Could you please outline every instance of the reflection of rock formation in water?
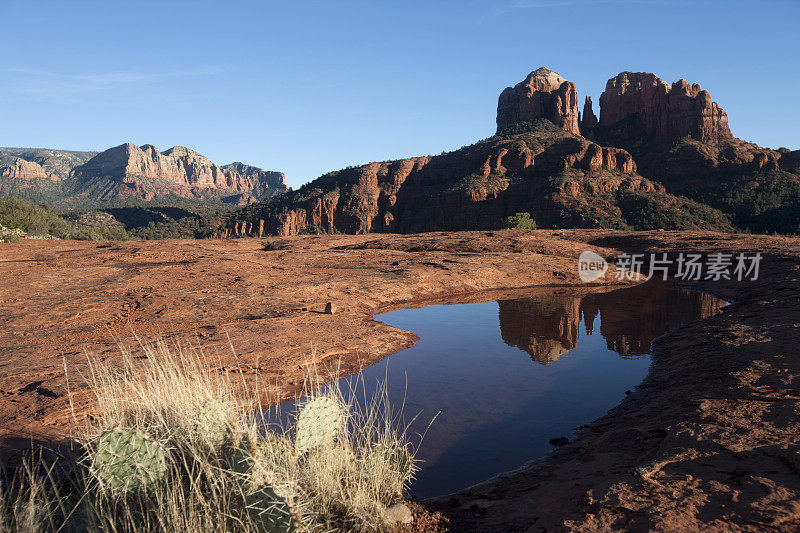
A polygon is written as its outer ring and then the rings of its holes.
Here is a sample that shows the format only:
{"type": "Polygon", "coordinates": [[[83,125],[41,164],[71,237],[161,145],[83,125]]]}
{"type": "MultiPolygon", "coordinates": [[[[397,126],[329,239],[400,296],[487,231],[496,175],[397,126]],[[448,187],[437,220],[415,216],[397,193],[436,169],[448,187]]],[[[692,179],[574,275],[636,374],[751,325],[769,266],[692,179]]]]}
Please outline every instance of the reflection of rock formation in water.
{"type": "Polygon", "coordinates": [[[600,316],[600,333],[606,341],[608,348],[622,355],[641,355],[649,353],[651,343],[654,339],[688,321],[716,314],[725,302],[702,292],[677,289],[664,283],[653,282],[626,289],[603,294],[591,294],[583,298],[582,306],[599,310],[600,316]]]}
{"type": "Polygon", "coordinates": [[[577,346],[580,318],[584,319],[588,333],[592,335],[595,317],[600,316],[600,333],[606,341],[608,348],[624,356],[634,356],[649,353],[651,342],[659,336],[687,321],[714,315],[726,303],[707,294],[678,289],[664,283],[653,282],[607,293],[590,294],[582,297],[558,295],[545,299],[524,299],[499,301],[499,315],[502,340],[511,346],[515,346],[529,353],[532,359],[543,364],[554,362],[567,352],[577,346]]]}
{"type": "Polygon", "coordinates": [[[534,299],[502,300],[498,302],[501,333],[502,339],[506,344],[517,347],[529,353],[533,360],[545,364],[558,360],[561,356],[577,346],[580,305],[580,298],[568,296],[556,296],[546,299],[534,299]]]}

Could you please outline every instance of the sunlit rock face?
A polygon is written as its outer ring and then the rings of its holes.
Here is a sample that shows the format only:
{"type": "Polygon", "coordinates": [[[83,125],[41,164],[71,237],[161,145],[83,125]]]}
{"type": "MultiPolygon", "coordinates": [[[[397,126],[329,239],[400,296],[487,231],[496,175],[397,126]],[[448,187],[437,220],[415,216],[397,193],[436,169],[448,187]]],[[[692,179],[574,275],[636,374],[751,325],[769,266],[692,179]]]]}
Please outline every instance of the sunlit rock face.
{"type": "Polygon", "coordinates": [[[38,163],[19,158],[15,158],[10,164],[0,167],[0,177],[23,180],[42,179],[49,179],[52,181],[61,181],[58,177],[52,174],[48,174],[38,163]]]}
{"type": "Polygon", "coordinates": [[[547,119],[571,133],[580,134],[579,115],[577,104],[577,91],[574,83],[565,79],[544,66],[528,74],[525,80],[512,87],[508,87],[501,94],[498,100],[496,124],[498,133],[518,124],[529,123],[541,118],[547,119]]]}
{"type": "Polygon", "coordinates": [[[70,175],[83,184],[99,180],[107,180],[105,195],[111,197],[140,197],[147,200],[159,195],[173,194],[189,198],[203,198],[207,196],[230,196],[237,204],[244,205],[286,190],[284,175],[279,172],[267,171],[237,162],[220,167],[204,156],[188,148],[179,145],[161,153],[152,145],[137,146],[131,143],[126,143],[98,154],[82,165],[75,167],[70,175]]]}
{"type": "Polygon", "coordinates": [[[600,316],[600,334],[605,340],[608,348],[623,356],[634,356],[647,354],[654,339],[679,326],[690,316],[703,318],[716,314],[726,303],[707,294],[694,291],[678,291],[666,284],[653,282],[607,293],[590,294],[585,296],[557,296],[546,299],[503,300],[498,302],[501,334],[503,341],[528,353],[534,361],[545,364],[554,362],[579,345],[580,339],[580,323],[583,318],[588,334],[595,334],[594,321],[600,316]]]}
{"type": "Polygon", "coordinates": [[[633,144],[636,137],[643,135],[656,142],[670,142],[682,137],[690,137],[703,143],[716,144],[733,138],[729,128],[727,114],[711,97],[710,93],[696,84],[689,84],[684,78],[670,85],[652,73],[623,72],[607,81],[606,88],[600,98],[600,126],[607,129],[617,127],[621,130],[619,135],[630,137],[623,141],[622,147],[633,144]]]}

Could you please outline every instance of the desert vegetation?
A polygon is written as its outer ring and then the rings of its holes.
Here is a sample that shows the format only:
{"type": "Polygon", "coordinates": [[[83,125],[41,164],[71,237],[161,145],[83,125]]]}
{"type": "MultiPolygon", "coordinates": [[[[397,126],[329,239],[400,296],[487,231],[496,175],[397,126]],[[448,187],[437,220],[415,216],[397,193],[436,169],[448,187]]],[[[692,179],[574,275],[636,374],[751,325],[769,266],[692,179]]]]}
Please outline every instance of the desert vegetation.
{"type": "Polygon", "coordinates": [[[530,214],[525,212],[519,212],[505,218],[503,222],[503,227],[513,229],[519,229],[532,230],[537,228],[536,221],[532,219],[530,214]]]}
{"type": "Polygon", "coordinates": [[[33,237],[88,240],[103,240],[128,238],[121,228],[110,226],[95,227],[65,218],[55,213],[46,205],[37,205],[27,200],[15,197],[0,198],[0,225],[7,229],[0,238],[15,241],[22,237],[33,237]],[[10,235],[13,231],[16,235],[10,235]]]}
{"type": "Polygon", "coordinates": [[[0,242],[15,242],[22,238],[41,238],[87,240],[141,240],[175,238],[202,238],[210,236],[217,231],[221,220],[231,209],[227,206],[183,200],[122,204],[93,209],[55,210],[47,204],[37,204],[19,197],[0,198],[0,227],[0,242]]]}
{"type": "Polygon", "coordinates": [[[199,350],[171,349],[163,341],[141,346],[141,356],[122,347],[123,363],[112,366],[90,357],[90,375],[86,377],[96,400],[97,414],[76,426],[76,456],[50,461],[40,454],[30,460],[0,492],[0,530],[49,531],[382,531],[395,526],[386,519],[387,508],[401,501],[416,469],[412,448],[400,423],[401,415],[388,404],[384,388],[369,398],[359,398],[356,390],[322,385],[334,374],[309,371],[304,393],[290,414],[262,408],[263,390],[235,378],[236,372],[218,371],[199,350]]]}

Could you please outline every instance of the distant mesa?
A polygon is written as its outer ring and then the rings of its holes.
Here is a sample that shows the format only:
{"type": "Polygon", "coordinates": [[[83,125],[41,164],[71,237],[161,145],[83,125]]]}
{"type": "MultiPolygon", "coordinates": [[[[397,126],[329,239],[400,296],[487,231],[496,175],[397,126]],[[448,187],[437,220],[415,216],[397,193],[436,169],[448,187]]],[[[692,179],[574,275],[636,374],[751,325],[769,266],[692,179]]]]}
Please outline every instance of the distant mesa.
{"type": "Polygon", "coordinates": [[[72,176],[78,179],[112,178],[128,187],[119,189],[115,193],[124,196],[126,190],[134,195],[142,191],[155,195],[173,194],[186,197],[200,197],[206,193],[236,197],[236,203],[250,203],[249,198],[260,197],[286,189],[284,175],[278,172],[270,172],[238,163],[225,167],[219,167],[207,158],[189,148],[177,146],[160,153],[153,145],[135,146],[129,142],[102,152],[72,171],[72,176]]]}
{"type": "Polygon", "coordinates": [[[82,202],[106,202],[135,199],[148,201],[160,197],[179,197],[201,200],[214,200],[245,206],[287,190],[283,173],[265,170],[238,162],[219,167],[203,155],[180,145],[160,153],[153,145],[136,146],[130,142],[99,152],[73,152],[56,150],[0,148],[0,195],[18,194],[35,200],[55,203],[78,204],[82,202]],[[36,182],[44,179],[60,183],[46,187],[36,182]]]}
{"type": "Polygon", "coordinates": [[[11,163],[4,166],[0,166],[0,177],[19,180],[44,179],[48,179],[52,181],[60,181],[59,177],[53,174],[46,172],[42,166],[33,161],[28,161],[19,157],[14,157],[11,163]]]}

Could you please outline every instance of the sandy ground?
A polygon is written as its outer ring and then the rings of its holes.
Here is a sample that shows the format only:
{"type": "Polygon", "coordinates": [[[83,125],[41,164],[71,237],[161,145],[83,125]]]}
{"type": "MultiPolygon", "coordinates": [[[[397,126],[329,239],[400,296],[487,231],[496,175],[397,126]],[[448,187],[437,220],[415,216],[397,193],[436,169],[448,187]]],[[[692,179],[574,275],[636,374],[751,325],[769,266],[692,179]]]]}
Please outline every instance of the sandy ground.
{"type": "Polygon", "coordinates": [[[7,453],[31,439],[51,440],[67,433],[71,419],[65,367],[78,419],[92,410],[79,376],[86,373],[86,351],[109,358],[118,357],[117,340],[133,345],[132,332],[144,339],[160,336],[202,346],[222,368],[258,379],[286,398],[296,393],[308,362],[340,362],[347,373],[415,343],[415,335],[371,320],[373,313],[437,298],[492,299],[495,295],[476,292],[579,283],[575,258],[586,248],[605,256],[625,251],[725,251],[760,250],[764,255],[759,281],[703,282],[701,287],[736,302],[720,315],[685,326],[660,340],[650,376],[638,391],[558,452],[523,469],[426,506],[447,516],[453,531],[508,531],[628,529],[694,530],[769,529],[796,530],[800,524],[799,383],[800,359],[794,356],[800,343],[800,239],[723,235],[703,232],[509,231],[405,235],[329,236],[237,241],[169,241],[106,243],[28,241],[0,247],[0,437],[7,453]],[[331,315],[321,312],[329,301],[336,311],[331,315]]]}

